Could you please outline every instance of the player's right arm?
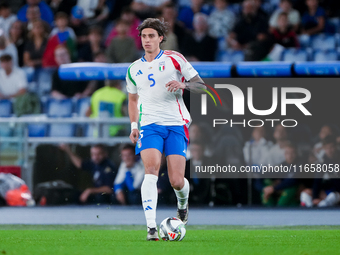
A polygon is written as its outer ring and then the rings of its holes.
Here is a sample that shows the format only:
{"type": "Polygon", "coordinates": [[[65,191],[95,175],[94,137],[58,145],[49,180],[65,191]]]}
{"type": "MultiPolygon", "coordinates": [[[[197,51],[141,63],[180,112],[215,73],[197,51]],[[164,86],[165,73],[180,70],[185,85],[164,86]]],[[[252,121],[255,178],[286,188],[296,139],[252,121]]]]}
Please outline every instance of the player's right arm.
{"type": "Polygon", "coordinates": [[[138,118],[139,114],[138,109],[138,94],[130,94],[129,92],[128,110],[131,124],[131,129],[130,140],[134,143],[136,143],[138,139],[139,135],[138,126],[138,118]]]}
{"type": "Polygon", "coordinates": [[[132,70],[131,71],[132,66],[137,62],[135,62],[129,66],[126,76],[126,84],[127,92],[129,93],[128,104],[128,111],[130,119],[131,125],[131,132],[129,137],[132,142],[132,143],[136,143],[138,139],[139,135],[138,124],[139,115],[138,106],[138,101],[137,84],[133,77],[132,70]]]}

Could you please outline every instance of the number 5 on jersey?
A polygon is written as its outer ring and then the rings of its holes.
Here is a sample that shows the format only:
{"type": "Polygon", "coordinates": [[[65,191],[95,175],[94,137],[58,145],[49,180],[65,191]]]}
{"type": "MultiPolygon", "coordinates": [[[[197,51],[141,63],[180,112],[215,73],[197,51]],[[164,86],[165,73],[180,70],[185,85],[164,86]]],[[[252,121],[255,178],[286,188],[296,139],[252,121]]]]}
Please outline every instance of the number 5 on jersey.
{"type": "Polygon", "coordinates": [[[152,87],[155,85],[155,80],[152,78],[150,78],[154,75],[153,74],[149,74],[148,77],[149,80],[152,81],[152,84],[149,86],[152,87]]]}

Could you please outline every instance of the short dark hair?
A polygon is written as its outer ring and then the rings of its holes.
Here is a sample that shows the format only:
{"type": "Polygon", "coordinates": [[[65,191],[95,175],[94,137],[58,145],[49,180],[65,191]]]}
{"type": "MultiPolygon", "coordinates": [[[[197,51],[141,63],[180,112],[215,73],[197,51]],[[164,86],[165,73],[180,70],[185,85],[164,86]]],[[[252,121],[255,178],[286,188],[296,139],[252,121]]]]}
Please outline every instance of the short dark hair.
{"type": "Polygon", "coordinates": [[[131,150],[134,154],[135,150],[135,146],[132,144],[126,143],[128,144],[123,144],[120,149],[120,151],[127,150],[131,150]]]}
{"type": "Polygon", "coordinates": [[[8,62],[12,60],[12,56],[9,54],[5,54],[1,56],[0,59],[1,62],[8,62]]]}
{"type": "Polygon", "coordinates": [[[90,147],[92,148],[99,148],[102,152],[107,153],[108,152],[107,149],[106,145],[102,144],[95,144],[90,147]]]}
{"type": "Polygon", "coordinates": [[[55,20],[62,19],[67,19],[68,21],[69,16],[64,12],[57,12],[55,16],[55,20]]]}
{"type": "Polygon", "coordinates": [[[290,0],[280,0],[281,4],[283,2],[290,2],[288,3],[292,4],[292,1],[290,0]]]}
{"type": "Polygon", "coordinates": [[[10,7],[8,3],[9,2],[1,2],[0,5],[0,10],[3,9],[10,9],[10,7]]]}
{"type": "Polygon", "coordinates": [[[322,140],[322,144],[323,146],[329,144],[337,145],[336,144],[336,137],[333,135],[329,135],[327,136],[322,140]]]}
{"type": "Polygon", "coordinates": [[[139,30],[139,36],[141,36],[142,30],[146,28],[151,28],[157,31],[157,32],[159,36],[163,36],[163,39],[161,43],[165,42],[166,40],[166,33],[168,29],[168,27],[167,23],[156,18],[147,18],[139,25],[137,29],[139,30]]]}
{"type": "Polygon", "coordinates": [[[103,31],[102,27],[98,26],[99,25],[94,25],[90,27],[89,30],[89,34],[90,34],[94,33],[99,35],[101,36],[103,35],[103,31]]]}

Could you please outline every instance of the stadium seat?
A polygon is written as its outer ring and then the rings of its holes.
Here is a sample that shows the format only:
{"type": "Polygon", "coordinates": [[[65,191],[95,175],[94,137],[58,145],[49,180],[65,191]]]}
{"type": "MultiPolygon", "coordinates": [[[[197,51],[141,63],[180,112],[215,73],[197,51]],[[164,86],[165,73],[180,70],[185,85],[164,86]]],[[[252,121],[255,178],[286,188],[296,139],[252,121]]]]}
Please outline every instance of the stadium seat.
{"type": "MultiPolygon", "coordinates": [[[[59,117],[63,118],[72,117],[73,109],[73,101],[70,99],[58,100],[50,98],[47,103],[47,116],[51,118],[55,117],[59,117]]],[[[51,124],[48,131],[48,136],[57,137],[71,137],[75,135],[76,125],[74,124],[67,124],[60,123],[56,124],[51,124]]]]}
{"type": "Polygon", "coordinates": [[[76,127],[75,124],[68,124],[59,123],[55,124],[51,124],[49,128],[48,135],[51,137],[73,137],[75,134],[76,127]]]}
{"type": "Polygon", "coordinates": [[[243,51],[239,51],[227,50],[228,51],[223,51],[219,52],[217,57],[218,59],[218,61],[226,62],[237,63],[243,61],[244,61],[244,55],[243,51]]]}
{"type": "Polygon", "coordinates": [[[90,99],[92,98],[88,97],[87,98],[83,98],[79,99],[76,103],[76,112],[79,117],[85,117],[86,110],[87,110],[90,105],[90,99]]]}
{"type": "Polygon", "coordinates": [[[298,36],[298,40],[301,48],[305,49],[306,48],[310,47],[311,41],[311,39],[309,35],[304,35],[306,34],[298,36]]]}
{"type": "Polygon", "coordinates": [[[57,99],[50,98],[47,102],[47,113],[48,117],[71,117],[73,112],[73,101],[70,99],[57,100],[57,99]]]}
{"type": "Polygon", "coordinates": [[[337,51],[338,50],[331,49],[333,50],[315,50],[313,53],[313,55],[312,60],[316,62],[336,61],[339,59],[339,55],[337,51]]]}
{"type": "Polygon", "coordinates": [[[43,137],[47,135],[47,131],[48,125],[46,124],[28,124],[28,136],[31,137],[43,137]]]}
{"type": "Polygon", "coordinates": [[[309,60],[309,55],[306,49],[300,49],[290,48],[285,50],[284,51],[282,55],[282,61],[289,62],[307,61],[309,60]]]}
{"type": "Polygon", "coordinates": [[[12,102],[9,100],[0,100],[0,117],[10,117],[12,114],[12,102]]]}
{"type": "Polygon", "coordinates": [[[311,47],[315,50],[319,49],[323,50],[334,49],[336,48],[336,36],[327,34],[318,34],[320,35],[316,35],[311,38],[311,47]]]}
{"type": "MultiPolygon", "coordinates": [[[[90,105],[90,97],[86,97],[88,98],[83,98],[79,99],[76,103],[76,113],[78,117],[86,117],[86,115],[85,115],[87,110],[90,105]]],[[[89,125],[87,124],[78,124],[77,127],[79,131],[80,129],[80,133],[86,136],[90,136],[88,135],[87,134],[89,129],[89,125]]]]}
{"type": "MultiPolygon", "coordinates": [[[[9,100],[0,100],[0,117],[2,117],[6,118],[11,116],[12,114],[12,102],[9,100]]],[[[1,123],[0,126],[0,137],[8,137],[12,135],[12,130],[8,123],[1,123]]]]}

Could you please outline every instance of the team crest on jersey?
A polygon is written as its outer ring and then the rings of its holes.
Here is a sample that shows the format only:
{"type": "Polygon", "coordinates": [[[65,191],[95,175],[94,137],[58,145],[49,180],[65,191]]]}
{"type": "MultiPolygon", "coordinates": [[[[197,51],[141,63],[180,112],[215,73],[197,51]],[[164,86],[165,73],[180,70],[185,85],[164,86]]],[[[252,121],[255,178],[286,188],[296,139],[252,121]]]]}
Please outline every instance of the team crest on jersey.
{"type": "Polygon", "coordinates": [[[159,63],[159,71],[163,72],[165,69],[165,61],[163,61],[159,63]]]}

